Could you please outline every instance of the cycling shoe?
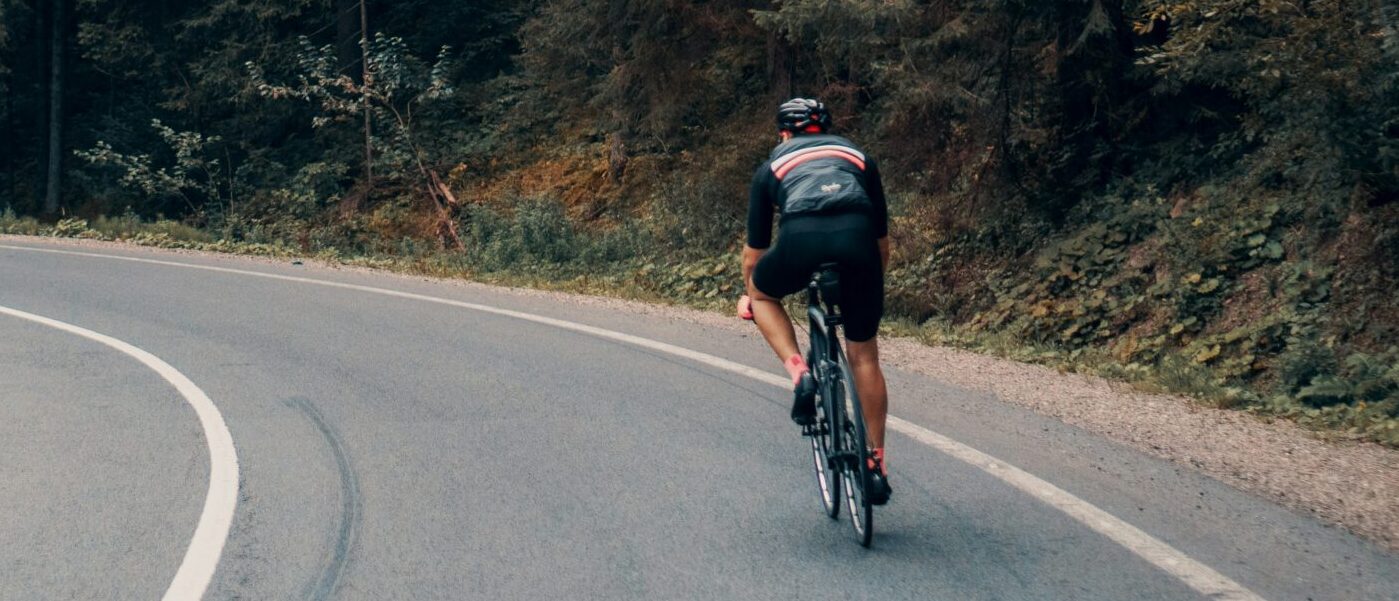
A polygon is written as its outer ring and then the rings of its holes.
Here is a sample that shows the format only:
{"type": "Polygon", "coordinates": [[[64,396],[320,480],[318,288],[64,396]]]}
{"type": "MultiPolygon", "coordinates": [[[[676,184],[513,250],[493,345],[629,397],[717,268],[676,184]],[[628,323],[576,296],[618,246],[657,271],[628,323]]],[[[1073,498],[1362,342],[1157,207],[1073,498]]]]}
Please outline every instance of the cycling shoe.
{"type": "Polygon", "coordinates": [[[872,505],[883,505],[887,504],[892,494],[892,490],[888,482],[887,472],[884,467],[881,451],[871,451],[873,456],[869,459],[870,475],[869,486],[866,495],[872,505]]]}
{"type": "Polygon", "coordinates": [[[884,505],[888,503],[892,494],[892,490],[888,482],[887,475],[876,471],[871,473],[870,480],[870,486],[866,493],[872,505],[884,505]]]}
{"type": "Polygon", "coordinates": [[[791,411],[791,420],[801,426],[814,425],[816,413],[815,405],[816,383],[809,371],[802,374],[794,390],[794,401],[791,411]]]}

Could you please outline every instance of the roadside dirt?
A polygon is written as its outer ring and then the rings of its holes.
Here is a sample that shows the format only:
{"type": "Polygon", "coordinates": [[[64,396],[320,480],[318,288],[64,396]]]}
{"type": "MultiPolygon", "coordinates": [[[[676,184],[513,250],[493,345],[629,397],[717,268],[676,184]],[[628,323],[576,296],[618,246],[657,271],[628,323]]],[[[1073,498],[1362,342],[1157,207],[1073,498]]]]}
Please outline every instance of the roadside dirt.
{"type": "MultiPolygon", "coordinates": [[[[886,364],[923,375],[957,387],[992,393],[1002,401],[1024,407],[1144,452],[1202,472],[1228,484],[1346,528],[1393,551],[1399,551],[1399,451],[1373,444],[1325,440],[1287,420],[1270,420],[1243,412],[1203,407],[1184,397],[1142,393],[1122,384],[1094,377],[1060,373],[1051,369],[944,347],[931,347],[909,338],[885,339],[880,352],[886,364]]],[[[557,292],[507,288],[516,295],[553,298],[566,302],[609,307],[635,314],[682,320],[732,331],[751,332],[751,325],[726,315],[687,308],[557,292]]],[[[63,239],[62,245],[147,251],[153,254],[216,254],[191,251],[160,251],[127,244],[63,239]]],[[[48,242],[40,238],[0,236],[0,241],[48,242]]],[[[239,258],[243,260],[286,264],[286,259],[239,258]]],[[[332,269],[371,271],[362,268],[323,264],[332,269]]],[[[466,286],[485,286],[460,280],[443,280],[466,286]]]]}

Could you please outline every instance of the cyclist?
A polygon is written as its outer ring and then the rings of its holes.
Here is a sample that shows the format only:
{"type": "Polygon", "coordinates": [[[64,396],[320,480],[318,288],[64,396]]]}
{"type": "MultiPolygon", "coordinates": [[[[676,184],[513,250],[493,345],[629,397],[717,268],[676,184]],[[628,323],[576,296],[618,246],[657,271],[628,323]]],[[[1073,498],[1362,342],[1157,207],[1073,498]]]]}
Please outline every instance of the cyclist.
{"type": "Polygon", "coordinates": [[[798,347],[792,323],[780,302],[783,297],[804,289],[813,273],[824,263],[839,264],[847,351],[868,426],[874,476],[869,496],[874,504],[886,504],[891,493],[885,468],[884,439],[888,394],[878,359],[877,331],[883,312],[883,273],[889,258],[888,213],[877,164],[848,139],[829,134],[832,118],[824,105],[815,99],[795,98],[780,105],[777,115],[780,142],[754,174],[750,189],[747,238],[741,261],[747,294],[739,300],[738,314],[754,321],[793,379],[794,397],[791,418],[801,426],[814,423],[816,385],[798,347]],[[774,209],[780,215],[776,245],[771,245],[774,209]]]}

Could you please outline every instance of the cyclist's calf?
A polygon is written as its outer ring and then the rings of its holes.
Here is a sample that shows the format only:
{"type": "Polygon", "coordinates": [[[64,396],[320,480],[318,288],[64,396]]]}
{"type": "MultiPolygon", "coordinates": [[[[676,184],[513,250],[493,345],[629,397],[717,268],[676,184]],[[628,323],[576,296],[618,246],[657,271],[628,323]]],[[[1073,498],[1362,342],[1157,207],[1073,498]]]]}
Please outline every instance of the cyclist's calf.
{"type": "Polygon", "coordinates": [[[888,403],[886,383],[880,367],[877,338],[862,342],[847,341],[846,349],[847,358],[854,373],[856,383],[862,404],[869,435],[869,443],[872,448],[884,449],[885,425],[888,403]]]}
{"type": "Polygon", "coordinates": [[[873,338],[867,341],[858,342],[847,339],[847,357],[853,369],[858,369],[865,364],[872,364],[877,370],[878,366],[879,356],[877,338],[873,338]]]}

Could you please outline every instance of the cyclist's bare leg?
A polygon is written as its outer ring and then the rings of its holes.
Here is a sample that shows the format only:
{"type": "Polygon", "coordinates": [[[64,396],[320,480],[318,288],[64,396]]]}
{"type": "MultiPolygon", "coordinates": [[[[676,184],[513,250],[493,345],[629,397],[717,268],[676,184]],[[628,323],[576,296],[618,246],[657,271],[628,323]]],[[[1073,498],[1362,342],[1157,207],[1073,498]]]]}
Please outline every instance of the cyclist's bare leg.
{"type": "Polygon", "coordinates": [[[868,431],[870,448],[877,449],[884,449],[888,397],[886,384],[879,362],[877,337],[864,342],[847,341],[847,357],[852,368],[868,431]]]}
{"type": "Polygon", "coordinates": [[[752,310],[755,323],[766,340],[781,361],[787,361],[790,357],[800,354],[792,322],[780,301],[754,289],[752,291],[752,310]]]}

